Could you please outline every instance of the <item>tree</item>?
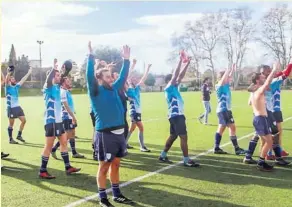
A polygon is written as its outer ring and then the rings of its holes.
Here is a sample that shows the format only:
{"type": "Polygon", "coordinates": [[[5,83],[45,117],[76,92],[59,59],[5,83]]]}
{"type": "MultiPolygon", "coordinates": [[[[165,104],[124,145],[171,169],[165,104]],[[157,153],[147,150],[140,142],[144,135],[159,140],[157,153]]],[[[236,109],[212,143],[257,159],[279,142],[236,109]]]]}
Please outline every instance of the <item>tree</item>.
{"type": "Polygon", "coordinates": [[[148,76],[145,81],[145,85],[150,86],[154,86],[156,81],[156,80],[153,74],[151,73],[149,73],[148,76]]]}
{"type": "MultiPolygon", "coordinates": [[[[189,40],[188,43],[192,45],[192,48],[195,48],[194,53],[198,58],[203,60],[207,60],[207,66],[212,72],[212,76],[213,84],[215,84],[215,75],[216,77],[214,61],[215,54],[215,50],[218,43],[221,38],[220,22],[222,17],[220,13],[209,13],[203,15],[200,19],[196,21],[192,24],[191,22],[187,22],[185,26],[185,37],[189,40]]],[[[194,61],[197,62],[199,61],[194,61]]]]}
{"type": "MultiPolygon", "coordinates": [[[[94,53],[96,58],[102,60],[107,61],[105,62],[109,63],[113,62],[117,64],[113,70],[115,72],[120,72],[121,68],[123,64],[123,60],[121,54],[117,48],[112,48],[108,46],[98,46],[94,53]]],[[[87,59],[86,58],[81,68],[80,75],[82,79],[86,80],[85,77],[85,72],[87,63],[87,59]]]]}
{"type": "MultiPolygon", "coordinates": [[[[198,42],[197,42],[195,37],[190,35],[189,33],[185,32],[186,33],[178,37],[175,33],[172,37],[171,42],[172,40],[172,45],[175,49],[171,54],[169,60],[169,61],[173,61],[177,62],[178,60],[179,55],[179,51],[184,50],[192,57],[192,61],[190,66],[189,67],[187,72],[187,76],[198,77],[199,77],[199,68],[200,62],[202,59],[202,53],[201,48],[198,47],[198,42]]],[[[190,26],[190,22],[187,22],[185,26],[187,28],[190,26]]]]}
{"type": "Polygon", "coordinates": [[[233,76],[234,84],[234,89],[238,86],[241,74],[242,63],[247,49],[247,45],[250,40],[252,35],[254,31],[254,26],[252,22],[252,10],[247,7],[231,9],[225,9],[220,11],[222,17],[221,21],[222,29],[222,33],[221,40],[225,49],[228,61],[228,67],[232,67],[233,62],[236,66],[236,70],[234,73],[234,78],[233,76]]]}
{"type": "Polygon", "coordinates": [[[108,46],[99,46],[98,49],[95,50],[95,55],[97,59],[103,60],[107,62],[107,63],[111,63],[112,62],[116,63],[116,65],[114,69],[115,72],[120,72],[121,66],[122,68],[123,61],[120,51],[116,48],[112,48],[108,46]]]}
{"type": "Polygon", "coordinates": [[[10,52],[9,57],[8,65],[12,65],[15,66],[17,61],[16,58],[16,54],[15,49],[13,44],[12,44],[10,52]]]}
{"type": "Polygon", "coordinates": [[[22,79],[22,77],[26,75],[29,69],[29,63],[28,56],[22,55],[22,57],[17,59],[19,60],[16,62],[15,69],[15,79],[18,81],[22,79]]]}
{"type": "Polygon", "coordinates": [[[271,8],[262,18],[259,25],[260,31],[259,36],[255,39],[264,46],[272,55],[275,58],[280,62],[283,68],[288,64],[292,56],[292,11],[288,8],[287,4],[280,4],[275,8],[271,8]]]}

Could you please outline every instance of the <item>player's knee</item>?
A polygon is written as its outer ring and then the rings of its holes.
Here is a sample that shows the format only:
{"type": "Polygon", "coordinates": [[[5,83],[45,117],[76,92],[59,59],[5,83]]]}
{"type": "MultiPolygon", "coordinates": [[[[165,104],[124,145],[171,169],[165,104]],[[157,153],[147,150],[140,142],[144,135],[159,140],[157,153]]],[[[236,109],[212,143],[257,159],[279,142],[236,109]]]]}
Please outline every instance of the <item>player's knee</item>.
{"type": "Polygon", "coordinates": [[[258,134],[257,136],[256,134],[252,139],[252,141],[257,142],[258,142],[259,138],[258,134]]]}
{"type": "Polygon", "coordinates": [[[183,141],[187,141],[188,139],[187,135],[180,135],[180,139],[183,141]]]}
{"type": "Polygon", "coordinates": [[[170,139],[173,141],[177,139],[178,135],[170,135],[170,139]]]}
{"type": "Polygon", "coordinates": [[[98,173],[98,177],[102,177],[107,175],[109,169],[109,165],[108,165],[104,163],[105,164],[100,165],[98,173]]]}

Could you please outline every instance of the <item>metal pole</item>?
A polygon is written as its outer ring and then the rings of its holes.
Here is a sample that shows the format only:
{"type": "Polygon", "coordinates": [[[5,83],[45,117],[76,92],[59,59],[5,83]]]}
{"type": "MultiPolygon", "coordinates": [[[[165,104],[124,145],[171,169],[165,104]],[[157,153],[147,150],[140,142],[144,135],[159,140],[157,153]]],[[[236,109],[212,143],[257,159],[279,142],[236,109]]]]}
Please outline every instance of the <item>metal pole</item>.
{"type": "Polygon", "coordinates": [[[39,49],[40,63],[40,80],[41,88],[43,86],[42,73],[42,60],[41,49],[41,45],[45,42],[43,41],[39,41],[38,39],[37,43],[39,44],[39,49]]]}

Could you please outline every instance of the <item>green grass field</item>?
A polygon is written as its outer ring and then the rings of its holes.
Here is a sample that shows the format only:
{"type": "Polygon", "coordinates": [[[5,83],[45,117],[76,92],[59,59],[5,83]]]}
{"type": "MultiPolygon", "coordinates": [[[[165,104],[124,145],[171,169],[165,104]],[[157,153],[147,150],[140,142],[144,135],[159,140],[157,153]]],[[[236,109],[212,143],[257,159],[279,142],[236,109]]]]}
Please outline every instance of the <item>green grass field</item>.
{"type": "MultiPolygon", "coordinates": [[[[230,143],[223,148],[231,154],[219,156],[209,153],[198,158],[201,164],[200,168],[188,168],[178,165],[121,188],[123,193],[137,202],[136,206],[163,207],[181,206],[186,207],[198,207],[211,206],[234,207],[252,206],[256,207],[275,206],[292,206],[292,167],[284,168],[277,167],[273,173],[260,172],[253,166],[248,166],[242,163],[243,156],[236,156],[230,143]]],[[[8,122],[6,117],[5,100],[2,99],[1,135],[2,139],[1,150],[10,154],[9,159],[1,160],[6,169],[2,170],[1,181],[1,205],[6,207],[11,206],[65,206],[86,197],[96,194],[97,190],[95,177],[98,165],[96,161],[92,160],[91,138],[92,134],[92,127],[89,115],[89,101],[87,95],[74,95],[78,121],[77,133],[78,137],[76,145],[79,152],[86,155],[87,159],[71,159],[71,165],[83,168],[80,174],[69,176],[65,175],[63,161],[50,158],[48,166],[49,172],[57,177],[57,179],[48,181],[38,179],[38,172],[41,159],[40,155],[45,141],[43,125],[44,102],[42,97],[20,97],[20,103],[23,108],[27,118],[27,123],[23,136],[28,143],[16,145],[8,144],[7,126],[8,122]]],[[[136,146],[123,161],[120,173],[121,182],[123,183],[155,171],[167,166],[166,164],[159,163],[157,159],[162,149],[169,132],[169,124],[167,118],[167,107],[163,93],[143,93],[142,98],[142,117],[145,129],[145,142],[152,152],[148,154],[142,153],[138,150],[138,144],[137,131],[131,136],[130,144],[136,146]]],[[[215,94],[212,95],[212,112],[210,119],[211,126],[203,126],[195,119],[203,110],[199,92],[182,93],[185,101],[185,111],[188,129],[190,154],[194,156],[207,151],[213,147],[214,134],[216,130],[217,118],[215,111],[216,105],[215,94]]],[[[251,108],[247,104],[249,94],[245,92],[233,92],[233,112],[237,127],[237,137],[242,137],[253,132],[251,108]]],[[[284,119],[292,117],[292,100],[291,91],[282,91],[282,104],[284,119]]],[[[292,118],[284,122],[284,133],[283,142],[286,150],[292,154],[292,118]]],[[[178,163],[182,158],[178,140],[169,153],[169,158],[178,163]]],[[[83,207],[97,206],[97,198],[78,205],[83,207]]],[[[239,142],[241,147],[247,148],[249,136],[239,142]]],[[[222,140],[222,144],[229,143],[229,137],[226,132],[222,140]]],[[[14,130],[15,137],[20,122],[16,122],[14,130]]],[[[257,147],[256,156],[260,152],[257,147]]]]}

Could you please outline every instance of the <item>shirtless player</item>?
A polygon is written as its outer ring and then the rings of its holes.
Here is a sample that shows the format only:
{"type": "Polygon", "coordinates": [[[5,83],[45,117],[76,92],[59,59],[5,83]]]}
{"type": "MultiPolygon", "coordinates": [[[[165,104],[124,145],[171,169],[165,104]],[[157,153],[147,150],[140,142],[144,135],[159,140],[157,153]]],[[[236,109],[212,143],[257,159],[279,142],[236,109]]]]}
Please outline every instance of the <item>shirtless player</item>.
{"type": "MultiPolygon", "coordinates": [[[[268,88],[273,79],[274,75],[278,68],[280,64],[274,64],[273,69],[269,76],[268,76],[266,80],[264,75],[259,73],[254,74],[252,78],[253,83],[257,85],[258,89],[254,92],[251,98],[251,104],[253,109],[254,117],[253,123],[256,133],[261,137],[263,145],[260,156],[257,166],[259,170],[268,171],[272,171],[273,167],[265,162],[265,157],[268,151],[273,147],[277,158],[275,162],[277,164],[283,166],[290,164],[290,163],[286,161],[281,158],[281,151],[279,147],[275,144],[273,145],[273,140],[271,128],[269,124],[267,112],[265,102],[265,92],[268,88]]],[[[277,143],[275,139],[274,143],[277,143]]]]}

